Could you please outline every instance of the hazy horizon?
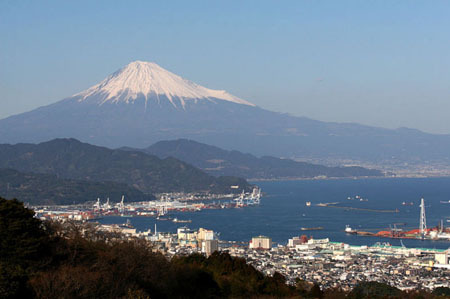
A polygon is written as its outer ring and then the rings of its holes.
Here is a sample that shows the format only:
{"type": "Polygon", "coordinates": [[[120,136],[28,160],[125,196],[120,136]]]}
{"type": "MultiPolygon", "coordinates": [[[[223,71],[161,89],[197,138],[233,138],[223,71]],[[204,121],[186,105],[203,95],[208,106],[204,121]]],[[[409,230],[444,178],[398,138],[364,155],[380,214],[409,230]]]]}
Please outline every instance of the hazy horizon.
{"type": "Polygon", "coordinates": [[[386,128],[409,127],[432,133],[450,134],[450,122],[446,112],[450,109],[450,88],[448,84],[450,76],[450,40],[446,39],[450,21],[447,16],[450,11],[450,3],[438,0],[432,3],[415,1],[401,2],[382,1],[376,2],[306,2],[290,1],[281,3],[265,1],[214,3],[207,2],[125,3],[111,6],[106,2],[89,2],[63,3],[48,1],[36,3],[8,1],[0,3],[0,96],[2,100],[0,119],[56,102],[90,87],[130,62],[137,60],[152,61],[174,73],[208,88],[221,89],[266,109],[324,121],[351,122],[386,128]]]}

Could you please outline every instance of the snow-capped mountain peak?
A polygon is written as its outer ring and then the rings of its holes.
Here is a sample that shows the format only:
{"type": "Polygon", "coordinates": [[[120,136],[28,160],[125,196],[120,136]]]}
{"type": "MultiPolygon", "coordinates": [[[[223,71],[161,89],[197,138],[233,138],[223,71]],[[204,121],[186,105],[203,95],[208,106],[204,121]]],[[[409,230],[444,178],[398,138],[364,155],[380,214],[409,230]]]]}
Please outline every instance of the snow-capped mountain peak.
{"type": "Polygon", "coordinates": [[[122,68],[111,75],[98,84],[84,91],[74,95],[80,102],[93,100],[100,105],[110,102],[115,103],[121,102],[130,103],[134,102],[136,99],[144,97],[146,101],[153,98],[159,101],[161,96],[165,96],[176,107],[175,98],[179,100],[184,108],[185,101],[206,99],[212,101],[217,99],[251,106],[256,106],[251,103],[234,96],[223,90],[215,90],[204,87],[183,78],[164,69],[155,63],[151,62],[135,61],[122,68]]]}

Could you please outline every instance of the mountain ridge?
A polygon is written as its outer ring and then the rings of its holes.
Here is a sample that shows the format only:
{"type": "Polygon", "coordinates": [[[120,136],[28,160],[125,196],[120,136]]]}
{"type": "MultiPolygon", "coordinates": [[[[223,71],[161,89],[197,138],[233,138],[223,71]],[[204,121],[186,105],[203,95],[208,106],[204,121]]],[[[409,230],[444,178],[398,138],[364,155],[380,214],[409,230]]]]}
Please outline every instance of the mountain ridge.
{"type": "MultiPolygon", "coordinates": [[[[139,150],[162,158],[173,157],[195,166],[212,175],[227,175],[243,177],[247,179],[283,179],[306,178],[325,177],[332,178],[355,177],[384,177],[384,173],[378,170],[353,166],[349,167],[330,167],[268,156],[259,157],[246,153],[242,153],[235,150],[229,151],[213,146],[186,139],[179,139],[175,140],[161,141],[146,148],[139,150]]],[[[126,149],[129,150],[137,150],[135,149],[126,149]]]]}
{"type": "Polygon", "coordinates": [[[231,193],[236,190],[230,188],[231,185],[239,185],[244,189],[252,188],[244,179],[229,177],[215,178],[188,164],[174,158],[160,159],[154,156],[139,152],[128,152],[100,147],[81,142],[75,139],[56,139],[38,144],[0,145],[0,168],[9,168],[28,173],[49,174],[55,175],[59,178],[100,182],[110,181],[125,184],[135,188],[146,194],[153,193],[176,192],[196,192],[231,193]]]}

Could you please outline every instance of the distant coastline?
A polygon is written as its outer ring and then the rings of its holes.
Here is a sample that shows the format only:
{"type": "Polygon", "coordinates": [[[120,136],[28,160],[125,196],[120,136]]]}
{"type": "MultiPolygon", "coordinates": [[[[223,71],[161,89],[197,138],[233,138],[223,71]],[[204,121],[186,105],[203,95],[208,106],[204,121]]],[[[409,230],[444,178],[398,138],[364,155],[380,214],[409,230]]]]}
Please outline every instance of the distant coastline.
{"type": "Polygon", "coordinates": [[[315,180],[313,181],[322,180],[326,181],[329,180],[346,180],[353,179],[351,180],[372,179],[389,179],[408,178],[412,179],[414,178],[418,179],[437,178],[450,178],[450,175],[428,176],[408,175],[396,175],[394,176],[371,176],[349,177],[321,177],[305,178],[297,177],[299,178],[294,177],[278,178],[248,178],[247,181],[251,182],[280,181],[300,181],[315,180]]]}

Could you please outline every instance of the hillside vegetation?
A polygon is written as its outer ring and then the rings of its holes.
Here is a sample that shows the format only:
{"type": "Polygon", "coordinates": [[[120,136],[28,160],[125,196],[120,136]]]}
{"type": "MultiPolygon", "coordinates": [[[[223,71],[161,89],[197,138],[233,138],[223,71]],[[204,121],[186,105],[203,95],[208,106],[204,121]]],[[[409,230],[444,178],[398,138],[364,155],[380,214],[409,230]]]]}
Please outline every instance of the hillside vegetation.
{"type": "Polygon", "coordinates": [[[0,194],[8,198],[20,198],[25,202],[32,205],[60,205],[79,204],[89,201],[93,201],[97,198],[110,198],[112,202],[119,201],[123,194],[127,201],[144,201],[153,200],[156,198],[149,194],[145,194],[135,188],[122,183],[108,182],[97,182],[81,180],[65,179],[58,178],[54,175],[46,174],[24,173],[11,169],[0,169],[0,194]]]}
{"type": "Polygon", "coordinates": [[[244,189],[248,190],[252,187],[243,179],[235,177],[215,177],[207,174],[195,167],[174,158],[159,159],[158,157],[140,152],[134,152],[118,150],[113,150],[84,143],[74,139],[56,139],[51,141],[37,144],[0,145],[0,168],[9,168],[28,173],[54,174],[59,178],[101,182],[107,181],[125,184],[147,194],[170,192],[197,192],[230,193],[238,189],[231,189],[230,185],[240,185],[240,190],[244,189]]]}

